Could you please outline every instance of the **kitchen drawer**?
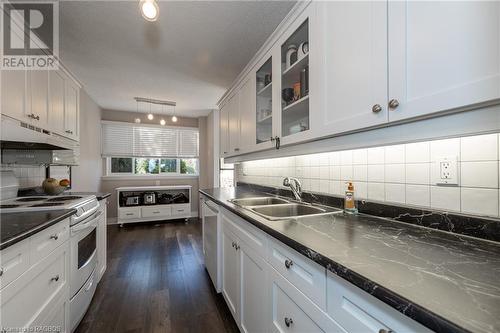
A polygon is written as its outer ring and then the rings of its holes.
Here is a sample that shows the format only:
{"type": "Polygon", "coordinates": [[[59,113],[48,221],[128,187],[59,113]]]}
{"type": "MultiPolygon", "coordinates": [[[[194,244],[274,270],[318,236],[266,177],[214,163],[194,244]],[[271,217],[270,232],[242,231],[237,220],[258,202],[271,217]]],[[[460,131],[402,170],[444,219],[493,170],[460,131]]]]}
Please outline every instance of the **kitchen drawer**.
{"type": "Polygon", "coordinates": [[[118,217],[120,220],[133,219],[137,219],[141,217],[141,208],[139,207],[135,207],[131,208],[119,208],[118,211],[118,217]]]}
{"type": "Polygon", "coordinates": [[[190,209],[190,204],[172,204],[171,207],[173,216],[188,216],[191,214],[190,209]]]}
{"type": "Polygon", "coordinates": [[[327,285],[327,312],[329,316],[340,324],[349,332],[385,332],[426,333],[430,333],[430,330],[399,312],[391,307],[333,273],[328,272],[327,285]]]}
{"type": "Polygon", "coordinates": [[[141,213],[143,218],[151,218],[163,217],[163,216],[167,217],[171,215],[171,207],[167,206],[150,206],[146,207],[142,207],[141,209],[141,213]]]}
{"type": "Polygon", "coordinates": [[[30,238],[30,259],[32,263],[36,263],[49,254],[56,248],[62,244],[69,239],[69,231],[70,223],[68,218],[36,234],[30,238]]]}
{"type": "Polygon", "coordinates": [[[44,309],[39,315],[37,319],[32,323],[32,327],[56,327],[61,329],[57,332],[70,332],[69,317],[69,294],[63,291],[48,304],[44,308],[44,309]]]}
{"type": "Polygon", "coordinates": [[[28,271],[9,285],[0,291],[2,327],[24,327],[33,325],[35,321],[52,301],[63,293],[67,293],[68,287],[67,276],[67,272],[69,268],[69,243],[67,242],[55,250],[47,257],[35,265],[28,271]]]}
{"type": "Polygon", "coordinates": [[[30,268],[29,247],[30,239],[25,239],[5,249],[0,252],[0,289],[2,289],[17,278],[27,270],[30,268]]]}
{"type": "Polygon", "coordinates": [[[340,325],[333,320],[324,312],[314,304],[275,270],[269,266],[271,283],[271,304],[272,322],[271,332],[295,332],[299,333],[308,332],[346,332],[340,325]]]}
{"type": "Polygon", "coordinates": [[[226,210],[221,210],[223,228],[230,228],[239,238],[255,251],[262,257],[266,258],[267,246],[267,238],[266,234],[246,221],[232,213],[226,210]]]}
{"type": "Polygon", "coordinates": [[[282,275],[323,310],[326,310],[326,269],[295,251],[278,241],[270,237],[268,251],[268,262],[282,275]]]}

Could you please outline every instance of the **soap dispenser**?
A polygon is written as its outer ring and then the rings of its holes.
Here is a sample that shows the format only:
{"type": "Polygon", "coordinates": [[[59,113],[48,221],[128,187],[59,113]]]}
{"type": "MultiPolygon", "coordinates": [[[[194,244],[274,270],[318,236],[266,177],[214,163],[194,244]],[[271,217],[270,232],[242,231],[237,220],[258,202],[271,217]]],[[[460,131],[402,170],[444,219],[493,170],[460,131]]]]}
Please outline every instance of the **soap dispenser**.
{"type": "Polygon", "coordinates": [[[352,182],[349,182],[348,185],[346,192],[345,190],[344,210],[346,213],[353,214],[357,214],[358,210],[357,210],[355,201],[354,192],[354,186],[352,182]]]}

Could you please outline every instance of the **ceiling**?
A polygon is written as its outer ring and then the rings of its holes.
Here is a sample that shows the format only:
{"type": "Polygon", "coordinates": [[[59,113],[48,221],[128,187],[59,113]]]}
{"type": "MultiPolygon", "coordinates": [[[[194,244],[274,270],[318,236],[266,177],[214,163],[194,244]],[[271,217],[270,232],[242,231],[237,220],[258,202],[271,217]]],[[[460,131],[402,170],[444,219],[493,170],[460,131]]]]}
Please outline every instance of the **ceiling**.
{"type": "MultiPolygon", "coordinates": [[[[137,111],[137,105],[132,97],[138,96],[177,102],[176,111],[178,115],[195,117],[207,115],[235,78],[293,6],[293,1],[160,1],[160,16],[157,22],[146,22],[139,13],[138,1],[61,1],[60,42],[60,53],[62,61],[77,77],[93,100],[103,108],[124,111],[137,111]]],[[[149,106],[141,103],[138,111],[149,111],[149,106]]]]}

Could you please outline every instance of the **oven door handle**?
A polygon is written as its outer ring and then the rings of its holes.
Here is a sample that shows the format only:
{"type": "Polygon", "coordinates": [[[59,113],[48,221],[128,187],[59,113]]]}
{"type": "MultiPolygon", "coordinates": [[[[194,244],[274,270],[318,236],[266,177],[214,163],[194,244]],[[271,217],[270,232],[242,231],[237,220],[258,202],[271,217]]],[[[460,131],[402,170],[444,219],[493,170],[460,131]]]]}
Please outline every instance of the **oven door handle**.
{"type": "Polygon", "coordinates": [[[87,229],[87,228],[95,226],[95,221],[101,216],[103,212],[102,211],[98,211],[90,220],[89,222],[86,222],[82,224],[78,224],[70,229],[73,232],[78,232],[87,229]]]}

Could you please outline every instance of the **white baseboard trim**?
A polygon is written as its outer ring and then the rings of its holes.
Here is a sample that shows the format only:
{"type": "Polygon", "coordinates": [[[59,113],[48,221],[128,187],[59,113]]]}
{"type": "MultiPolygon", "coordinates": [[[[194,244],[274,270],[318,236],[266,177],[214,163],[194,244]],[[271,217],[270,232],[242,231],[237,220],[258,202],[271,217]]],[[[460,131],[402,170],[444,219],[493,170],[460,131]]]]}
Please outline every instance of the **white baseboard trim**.
{"type": "MultiPolygon", "coordinates": [[[[107,224],[110,225],[118,224],[118,220],[117,217],[108,217],[107,220],[107,224]]],[[[190,218],[197,218],[199,217],[198,212],[199,211],[193,211],[192,210],[190,218]]]]}

